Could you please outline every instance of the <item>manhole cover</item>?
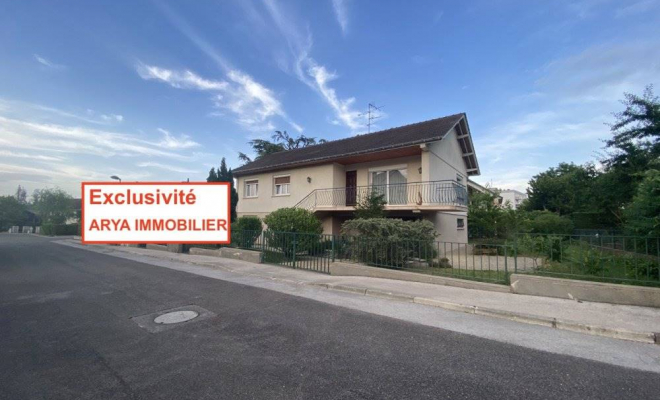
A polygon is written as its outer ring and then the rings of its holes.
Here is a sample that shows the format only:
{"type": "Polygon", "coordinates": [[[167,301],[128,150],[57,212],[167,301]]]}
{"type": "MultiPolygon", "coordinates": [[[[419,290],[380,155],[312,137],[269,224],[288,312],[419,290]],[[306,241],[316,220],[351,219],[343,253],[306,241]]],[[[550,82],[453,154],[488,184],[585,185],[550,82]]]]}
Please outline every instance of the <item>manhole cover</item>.
{"type": "Polygon", "coordinates": [[[188,321],[193,319],[199,316],[199,313],[194,311],[188,310],[183,310],[181,311],[176,311],[163,314],[154,319],[154,322],[158,324],[174,324],[188,321]]]}

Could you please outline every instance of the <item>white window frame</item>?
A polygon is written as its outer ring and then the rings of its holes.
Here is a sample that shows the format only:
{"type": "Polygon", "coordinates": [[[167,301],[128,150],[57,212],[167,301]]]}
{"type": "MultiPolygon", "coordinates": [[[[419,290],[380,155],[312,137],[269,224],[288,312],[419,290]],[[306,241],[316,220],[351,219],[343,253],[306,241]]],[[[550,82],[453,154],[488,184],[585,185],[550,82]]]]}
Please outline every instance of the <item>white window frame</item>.
{"type": "Polygon", "coordinates": [[[259,180],[257,179],[248,179],[250,180],[245,180],[244,187],[244,198],[258,198],[259,180]],[[254,186],[254,195],[249,195],[250,192],[249,188],[250,186],[254,186]]]}
{"type": "Polygon", "coordinates": [[[278,196],[276,197],[285,196],[290,196],[291,176],[289,175],[276,175],[278,176],[273,176],[273,196],[278,196]],[[279,178],[283,178],[285,177],[289,177],[289,183],[285,184],[275,184],[275,179],[279,178]],[[277,194],[277,187],[279,186],[284,187],[286,188],[286,192],[281,193],[277,194]]]}
{"type": "Polygon", "coordinates": [[[462,174],[458,173],[456,175],[456,182],[462,185],[464,184],[464,176],[462,174]]]}
{"type": "Polygon", "coordinates": [[[390,171],[399,170],[406,170],[406,184],[410,183],[408,180],[408,164],[402,164],[400,165],[386,166],[369,168],[368,173],[368,178],[370,189],[374,186],[373,182],[372,173],[375,172],[386,172],[385,196],[385,200],[389,203],[390,191],[390,181],[389,183],[390,175],[390,171]]]}

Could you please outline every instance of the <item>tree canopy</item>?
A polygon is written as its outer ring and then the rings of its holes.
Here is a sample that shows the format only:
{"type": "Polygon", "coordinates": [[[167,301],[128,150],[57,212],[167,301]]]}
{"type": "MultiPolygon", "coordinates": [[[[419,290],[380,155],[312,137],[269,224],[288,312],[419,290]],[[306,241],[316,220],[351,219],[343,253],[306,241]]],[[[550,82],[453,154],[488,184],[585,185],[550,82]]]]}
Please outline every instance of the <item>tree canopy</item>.
{"type": "Polygon", "coordinates": [[[69,194],[58,188],[52,189],[35,190],[33,194],[32,204],[32,208],[45,224],[64,224],[68,218],[74,217],[75,213],[73,199],[69,194]]]}
{"type": "MultiPolygon", "coordinates": [[[[326,139],[317,139],[313,137],[308,137],[301,135],[296,138],[291,137],[286,131],[276,131],[271,137],[272,141],[261,139],[256,139],[248,142],[256,154],[254,161],[266,155],[283,151],[288,150],[296,149],[318,144],[325,143],[326,139]]],[[[246,162],[250,162],[254,160],[244,153],[239,152],[239,160],[246,162]]]]}
{"type": "Polygon", "coordinates": [[[221,161],[220,167],[216,170],[215,168],[211,168],[209,172],[209,176],[207,178],[207,182],[229,182],[230,184],[231,220],[232,222],[237,220],[236,210],[237,204],[239,199],[237,191],[235,187],[232,169],[227,167],[225,158],[223,157],[221,161]]]}

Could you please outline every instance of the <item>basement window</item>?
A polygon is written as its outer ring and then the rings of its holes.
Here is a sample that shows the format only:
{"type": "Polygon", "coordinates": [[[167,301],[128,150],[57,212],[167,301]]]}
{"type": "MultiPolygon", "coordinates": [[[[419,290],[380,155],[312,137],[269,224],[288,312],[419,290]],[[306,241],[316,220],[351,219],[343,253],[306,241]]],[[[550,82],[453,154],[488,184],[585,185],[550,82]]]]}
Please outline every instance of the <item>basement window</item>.
{"type": "Polygon", "coordinates": [[[465,229],[465,220],[462,218],[457,218],[457,230],[461,230],[465,229]]]}
{"type": "Polygon", "coordinates": [[[290,176],[279,176],[274,178],[274,196],[284,196],[290,194],[290,176]]]}
{"type": "Polygon", "coordinates": [[[258,180],[247,180],[249,181],[245,181],[245,190],[244,197],[249,198],[258,197],[258,180]]]}

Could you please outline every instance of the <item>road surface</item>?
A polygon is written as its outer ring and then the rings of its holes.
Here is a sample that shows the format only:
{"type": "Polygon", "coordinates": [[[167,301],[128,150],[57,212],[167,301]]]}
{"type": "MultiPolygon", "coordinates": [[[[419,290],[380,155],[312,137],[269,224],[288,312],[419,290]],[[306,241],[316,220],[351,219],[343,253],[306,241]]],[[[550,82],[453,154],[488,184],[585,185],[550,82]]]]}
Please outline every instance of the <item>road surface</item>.
{"type": "Polygon", "coordinates": [[[630,399],[659,398],[660,375],[569,356],[550,353],[371,314],[265,289],[238,284],[56,244],[51,240],[32,236],[0,234],[0,399],[221,399],[254,398],[283,399],[422,399],[426,398],[477,399],[521,398],[630,399]],[[138,317],[187,306],[205,310],[212,316],[175,325],[154,333],[137,323],[138,317]]]}

